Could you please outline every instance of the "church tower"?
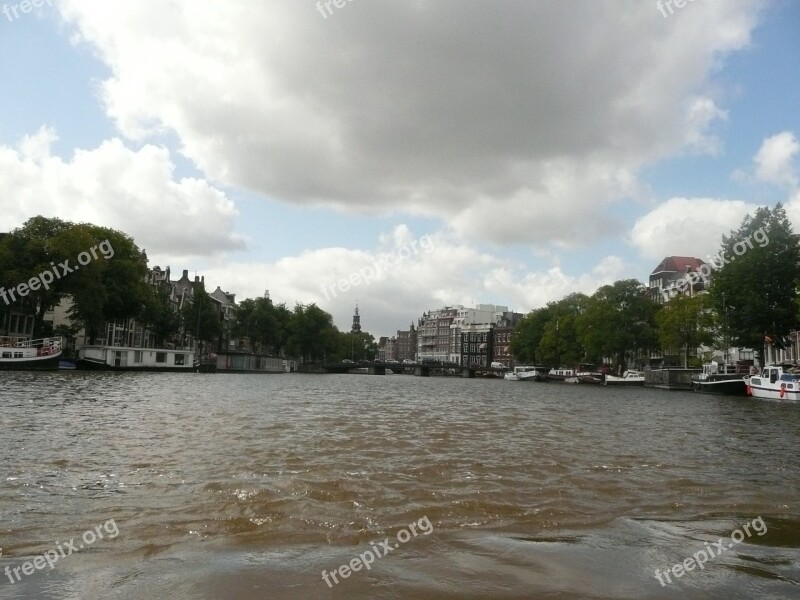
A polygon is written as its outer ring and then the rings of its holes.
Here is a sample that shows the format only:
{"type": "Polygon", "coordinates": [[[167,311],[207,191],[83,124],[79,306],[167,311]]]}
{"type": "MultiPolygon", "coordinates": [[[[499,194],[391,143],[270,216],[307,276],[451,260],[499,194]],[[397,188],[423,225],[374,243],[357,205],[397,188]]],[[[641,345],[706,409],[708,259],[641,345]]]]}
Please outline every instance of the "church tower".
{"type": "Polygon", "coordinates": [[[352,325],[351,332],[356,333],[361,332],[361,328],[359,312],[358,303],[357,301],[353,317],[353,321],[352,325]]]}

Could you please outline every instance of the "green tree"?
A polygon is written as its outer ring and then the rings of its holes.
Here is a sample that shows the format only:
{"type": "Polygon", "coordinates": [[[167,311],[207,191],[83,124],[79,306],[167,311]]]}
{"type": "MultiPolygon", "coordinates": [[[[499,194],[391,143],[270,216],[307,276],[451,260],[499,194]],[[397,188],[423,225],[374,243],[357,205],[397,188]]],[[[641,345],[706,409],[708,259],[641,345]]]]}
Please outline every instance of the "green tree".
{"type": "Polygon", "coordinates": [[[646,287],[635,279],[617,281],[611,285],[601,286],[586,303],[586,308],[577,319],[576,323],[581,342],[590,361],[599,362],[604,358],[612,358],[621,371],[625,369],[630,358],[636,358],[640,352],[655,347],[657,339],[655,317],[659,306],[649,298],[646,287]]]}
{"type": "Polygon", "coordinates": [[[538,357],[545,366],[558,367],[566,365],[571,366],[585,360],[585,351],[580,339],[577,326],[577,319],[586,310],[588,299],[587,295],[580,293],[574,293],[557,302],[551,302],[546,307],[549,311],[549,318],[544,326],[537,350],[538,357]]]}
{"type": "Polygon", "coordinates": [[[800,280],[800,251],[797,240],[782,205],[778,204],[775,208],[761,207],[752,215],[746,216],[738,229],[722,239],[717,268],[712,278],[711,295],[714,308],[720,319],[724,319],[723,303],[729,308],[728,315],[729,332],[732,345],[756,349],[764,359],[763,346],[766,334],[783,335],[798,327],[797,306],[797,287],[800,280]]]}
{"type": "Polygon", "coordinates": [[[38,337],[43,330],[44,313],[68,296],[73,300],[70,314],[75,324],[86,328],[88,337],[93,340],[106,322],[136,317],[142,309],[146,294],[145,276],[147,268],[147,259],[130,237],[121,232],[88,224],[75,224],[57,219],[38,216],[29,220],[21,227],[13,231],[0,242],[0,281],[6,291],[14,289],[21,283],[33,284],[34,280],[41,282],[33,285],[23,299],[15,299],[30,305],[34,313],[34,336],[38,337]],[[77,264],[81,256],[84,264],[77,264]]]}
{"type": "Polygon", "coordinates": [[[201,285],[195,285],[191,297],[183,305],[181,315],[184,329],[204,342],[209,343],[219,338],[222,332],[222,324],[218,307],[201,285]]]}
{"type": "Polygon", "coordinates": [[[543,307],[530,312],[521,320],[515,328],[511,343],[511,348],[514,359],[518,364],[530,363],[534,364],[541,362],[538,350],[546,326],[552,315],[550,307],[543,307]]]}
{"type": "Polygon", "coordinates": [[[146,297],[144,303],[144,308],[140,316],[141,323],[157,336],[157,347],[164,347],[168,339],[180,332],[181,324],[181,317],[173,308],[169,299],[169,289],[164,283],[160,283],[155,286],[148,286],[146,297]]]}
{"type": "Polygon", "coordinates": [[[712,345],[715,338],[714,332],[715,318],[710,308],[711,298],[705,294],[692,296],[681,295],[674,298],[662,308],[656,316],[658,331],[658,338],[665,353],[672,354],[680,353],[683,358],[683,367],[687,369],[690,352],[702,345],[712,345]]]}
{"type": "Polygon", "coordinates": [[[287,346],[291,353],[300,358],[305,362],[326,360],[327,356],[336,352],[339,346],[338,331],[333,324],[332,316],[314,304],[306,305],[297,303],[289,322],[289,334],[287,342],[287,346]]]}

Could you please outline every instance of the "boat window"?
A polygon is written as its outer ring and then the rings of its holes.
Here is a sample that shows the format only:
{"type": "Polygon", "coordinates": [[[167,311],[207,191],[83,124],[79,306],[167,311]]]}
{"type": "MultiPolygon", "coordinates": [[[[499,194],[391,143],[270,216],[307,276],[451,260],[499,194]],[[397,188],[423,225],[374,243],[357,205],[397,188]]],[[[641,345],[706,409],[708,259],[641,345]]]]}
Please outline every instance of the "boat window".
{"type": "Polygon", "coordinates": [[[770,369],[769,372],[770,382],[774,384],[777,380],[778,376],[778,369],[770,369]]]}
{"type": "Polygon", "coordinates": [[[12,356],[11,352],[3,352],[2,354],[2,358],[11,358],[12,356]]]}
{"type": "Polygon", "coordinates": [[[156,363],[166,363],[167,361],[167,353],[165,352],[157,352],[156,355],[156,363]]]}
{"type": "Polygon", "coordinates": [[[186,363],[184,362],[185,358],[185,355],[183,354],[176,354],[175,357],[175,362],[174,364],[178,366],[182,366],[186,363]]]}

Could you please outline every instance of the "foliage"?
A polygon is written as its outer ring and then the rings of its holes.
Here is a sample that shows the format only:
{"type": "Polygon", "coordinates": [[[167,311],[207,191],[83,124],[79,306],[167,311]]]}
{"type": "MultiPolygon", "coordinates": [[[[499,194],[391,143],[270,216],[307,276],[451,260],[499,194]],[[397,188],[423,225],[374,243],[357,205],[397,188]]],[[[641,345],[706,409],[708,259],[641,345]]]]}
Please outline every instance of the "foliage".
{"type": "Polygon", "coordinates": [[[181,317],[185,330],[193,334],[200,340],[207,342],[211,342],[220,336],[222,332],[222,325],[217,305],[199,283],[195,284],[191,298],[182,306],[181,317]]]}
{"type": "Polygon", "coordinates": [[[631,279],[617,281],[613,284],[600,287],[586,304],[586,308],[577,319],[577,327],[588,361],[599,363],[605,358],[610,358],[624,370],[628,357],[636,358],[641,350],[649,350],[656,346],[655,316],[659,306],[649,298],[645,286],[637,280],[631,279]]]}
{"type": "Polygon", "coordinates": [[[656,320],[658,328],[658,337],[662,348],[667,352],[677,354],[679,350],[683,357],[683,367],[689,366],[689,354],[701,345],[711,345],[714,341],[714,316],[710,309],[710,300],[708,295],[685,296],[681,295],[669,301],[656,316],[656,320]]]}
{"type": "Polygon", "coordinates": [[[766,334],[784,334],[798,327],[797,308],[797,286],[800,279],[800,249],[782,204],[778,204],[775,208],[761,207],[745,218],[739,228],[728,236],[723,236],[720,253],[726,263],[714,273],[711,288],[712,302],[717,313],[724,319],[723,303],[729,308],[728,319],[731,345],[761,349],[766,334]]]}

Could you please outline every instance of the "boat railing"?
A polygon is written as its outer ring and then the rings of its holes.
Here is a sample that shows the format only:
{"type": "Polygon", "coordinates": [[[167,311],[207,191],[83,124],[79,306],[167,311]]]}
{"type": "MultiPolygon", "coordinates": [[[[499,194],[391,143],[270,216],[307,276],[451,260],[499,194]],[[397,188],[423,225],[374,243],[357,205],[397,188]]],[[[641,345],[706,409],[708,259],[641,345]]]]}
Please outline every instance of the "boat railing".
{"type": "Polygon", "coordinates": [[[35,339],[32,340],[24,337],[0,337],[0,347],[7,348],[35,348],[39,356],[56,354],[61,351],[63,341],[61,337],[55,337],[35,339]]]}

